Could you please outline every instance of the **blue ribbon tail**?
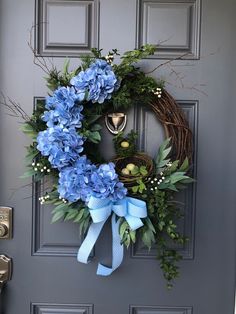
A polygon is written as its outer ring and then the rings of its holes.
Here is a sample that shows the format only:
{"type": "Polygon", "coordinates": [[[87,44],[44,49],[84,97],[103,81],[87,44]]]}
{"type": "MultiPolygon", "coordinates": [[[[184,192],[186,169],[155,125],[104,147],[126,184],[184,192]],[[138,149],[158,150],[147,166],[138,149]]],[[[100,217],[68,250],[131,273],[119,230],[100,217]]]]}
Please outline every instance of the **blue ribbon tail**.
{"type": "Polygon", "coordinates": [[[77,258],[77,259],[79,262],[87,264],[88,262],[89,256],[95,244],[104,225],[106,221],[106,220],[99,223],[92,223],[85,238],[78,251],[77,258]]]}
{"type": "Polygon", "coordinates": [[[97,271],[97,275],[106,276],[108,276],[120,266],[123,260],[124,251],[123,249],[123,245],[120,243],[121,241],[119,233],[119,221],[116,222],[116,217],[114,213],[112,216],[112,267],[107,267],[101,264],[98,265],[97,271]]]}

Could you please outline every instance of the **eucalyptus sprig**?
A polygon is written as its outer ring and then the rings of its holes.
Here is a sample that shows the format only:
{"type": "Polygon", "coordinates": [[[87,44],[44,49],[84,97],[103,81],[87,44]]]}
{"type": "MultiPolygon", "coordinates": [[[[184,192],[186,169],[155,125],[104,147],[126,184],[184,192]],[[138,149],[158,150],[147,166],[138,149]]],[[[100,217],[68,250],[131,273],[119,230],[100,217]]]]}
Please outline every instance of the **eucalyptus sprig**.
{"type": "MultiPolygon", "coordinates": [[[[178,203],[174,201],[175,195],[176,192],[185,187],[185,185],[193,182],[194,181],[188,174],[189,166],[187,158],[180,166],[178,160],[171,162],[170,156],[172,150],[170,138],[167,138],[160,147],[155,162],[156,168],[155,173],[145,184],[146,189],[143,195],[146,198],[148,207],[148,214],[151,224],[147,224],[140,230],[142,242],[150,249],[154,241],[157,247],[157,254],[164,277],[167,281],[168,288],[173,287],[173,280],[179,276],[179,268],[178,263],[182,256],[176,249],[172,249],[173,245],[179,244],[183,245],[188,239],[178,231],[177,221],[182,218],[182,213],[178,203]]],[[[136,192],[136,187],[133,192],[136,192]]]]}

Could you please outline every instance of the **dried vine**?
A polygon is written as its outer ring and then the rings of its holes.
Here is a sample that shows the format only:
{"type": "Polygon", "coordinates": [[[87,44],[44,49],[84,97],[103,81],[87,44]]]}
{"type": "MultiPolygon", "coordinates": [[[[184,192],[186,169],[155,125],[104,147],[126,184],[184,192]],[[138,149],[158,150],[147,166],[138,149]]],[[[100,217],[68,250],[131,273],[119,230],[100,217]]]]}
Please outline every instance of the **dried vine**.
{"type": "Polygon", "coordinates": [[[188,122],[183,112],[173,97],[165,90],[162,90],[162,98],[155,97],[149,103],[149,105],[155,114],[157,118],[163,125],[165,131],[166,137],[171,137],[174,149],[173,153],[174,157],[182,162],[187,157],[191,163],[192,159],[193,149],[193,144],[192,133],[189,127],[188,122]]]}

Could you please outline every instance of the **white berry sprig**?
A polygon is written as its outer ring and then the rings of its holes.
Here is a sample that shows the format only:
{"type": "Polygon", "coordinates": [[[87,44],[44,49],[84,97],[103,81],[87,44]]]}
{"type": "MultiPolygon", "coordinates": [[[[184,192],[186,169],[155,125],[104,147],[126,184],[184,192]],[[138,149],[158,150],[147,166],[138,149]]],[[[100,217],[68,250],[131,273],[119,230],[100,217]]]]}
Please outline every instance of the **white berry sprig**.
{"type": "Polygon", "coordinates": [[[43,205],[45,202],[46,204],[47,199],[48,201],[50,197],[48,193],[47,195],[39,197],[40,204],[43,205]]]}
{"type": "Polygon", "coordinates": [[[41,163],[37,162],[39,163],[32,162],[32,164],[31,164],[35,172],[48,173],[52,172],[51,171],[51,169],[46,167],[46,166],[41,163]]]}
{"type": "Polygon", "coordinates": [[[162,96],[162,89],[158,87],[154,90],[152,90],[152,91],[155,96],[156,94],[158,98],[161,98],[162,96]]]}

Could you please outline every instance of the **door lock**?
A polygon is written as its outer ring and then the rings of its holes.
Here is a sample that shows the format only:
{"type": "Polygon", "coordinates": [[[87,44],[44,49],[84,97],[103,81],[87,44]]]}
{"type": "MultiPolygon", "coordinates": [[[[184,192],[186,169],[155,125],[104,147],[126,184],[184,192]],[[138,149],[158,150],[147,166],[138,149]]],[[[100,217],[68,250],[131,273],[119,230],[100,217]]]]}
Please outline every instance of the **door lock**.
{"type": "Polygon", "coordinates": [[[12,210],[14,210],[10,207],[0,207],[0,239],[11,239],[12,237],[12,210]]]}
{"type": "Polygon", "coordinates": [[[0,223],[0,236],[1,238],[6,236],[8,232],[9,229],[8,229],[7,225],[0,223]]]}
{"type": "Polygon", "coordinates": [[[4,255],[0,255],[0,293],[2,289],[5,283],[7,283],[10,279],[11,281],[12,271],[12,259],[4,255]]]}

